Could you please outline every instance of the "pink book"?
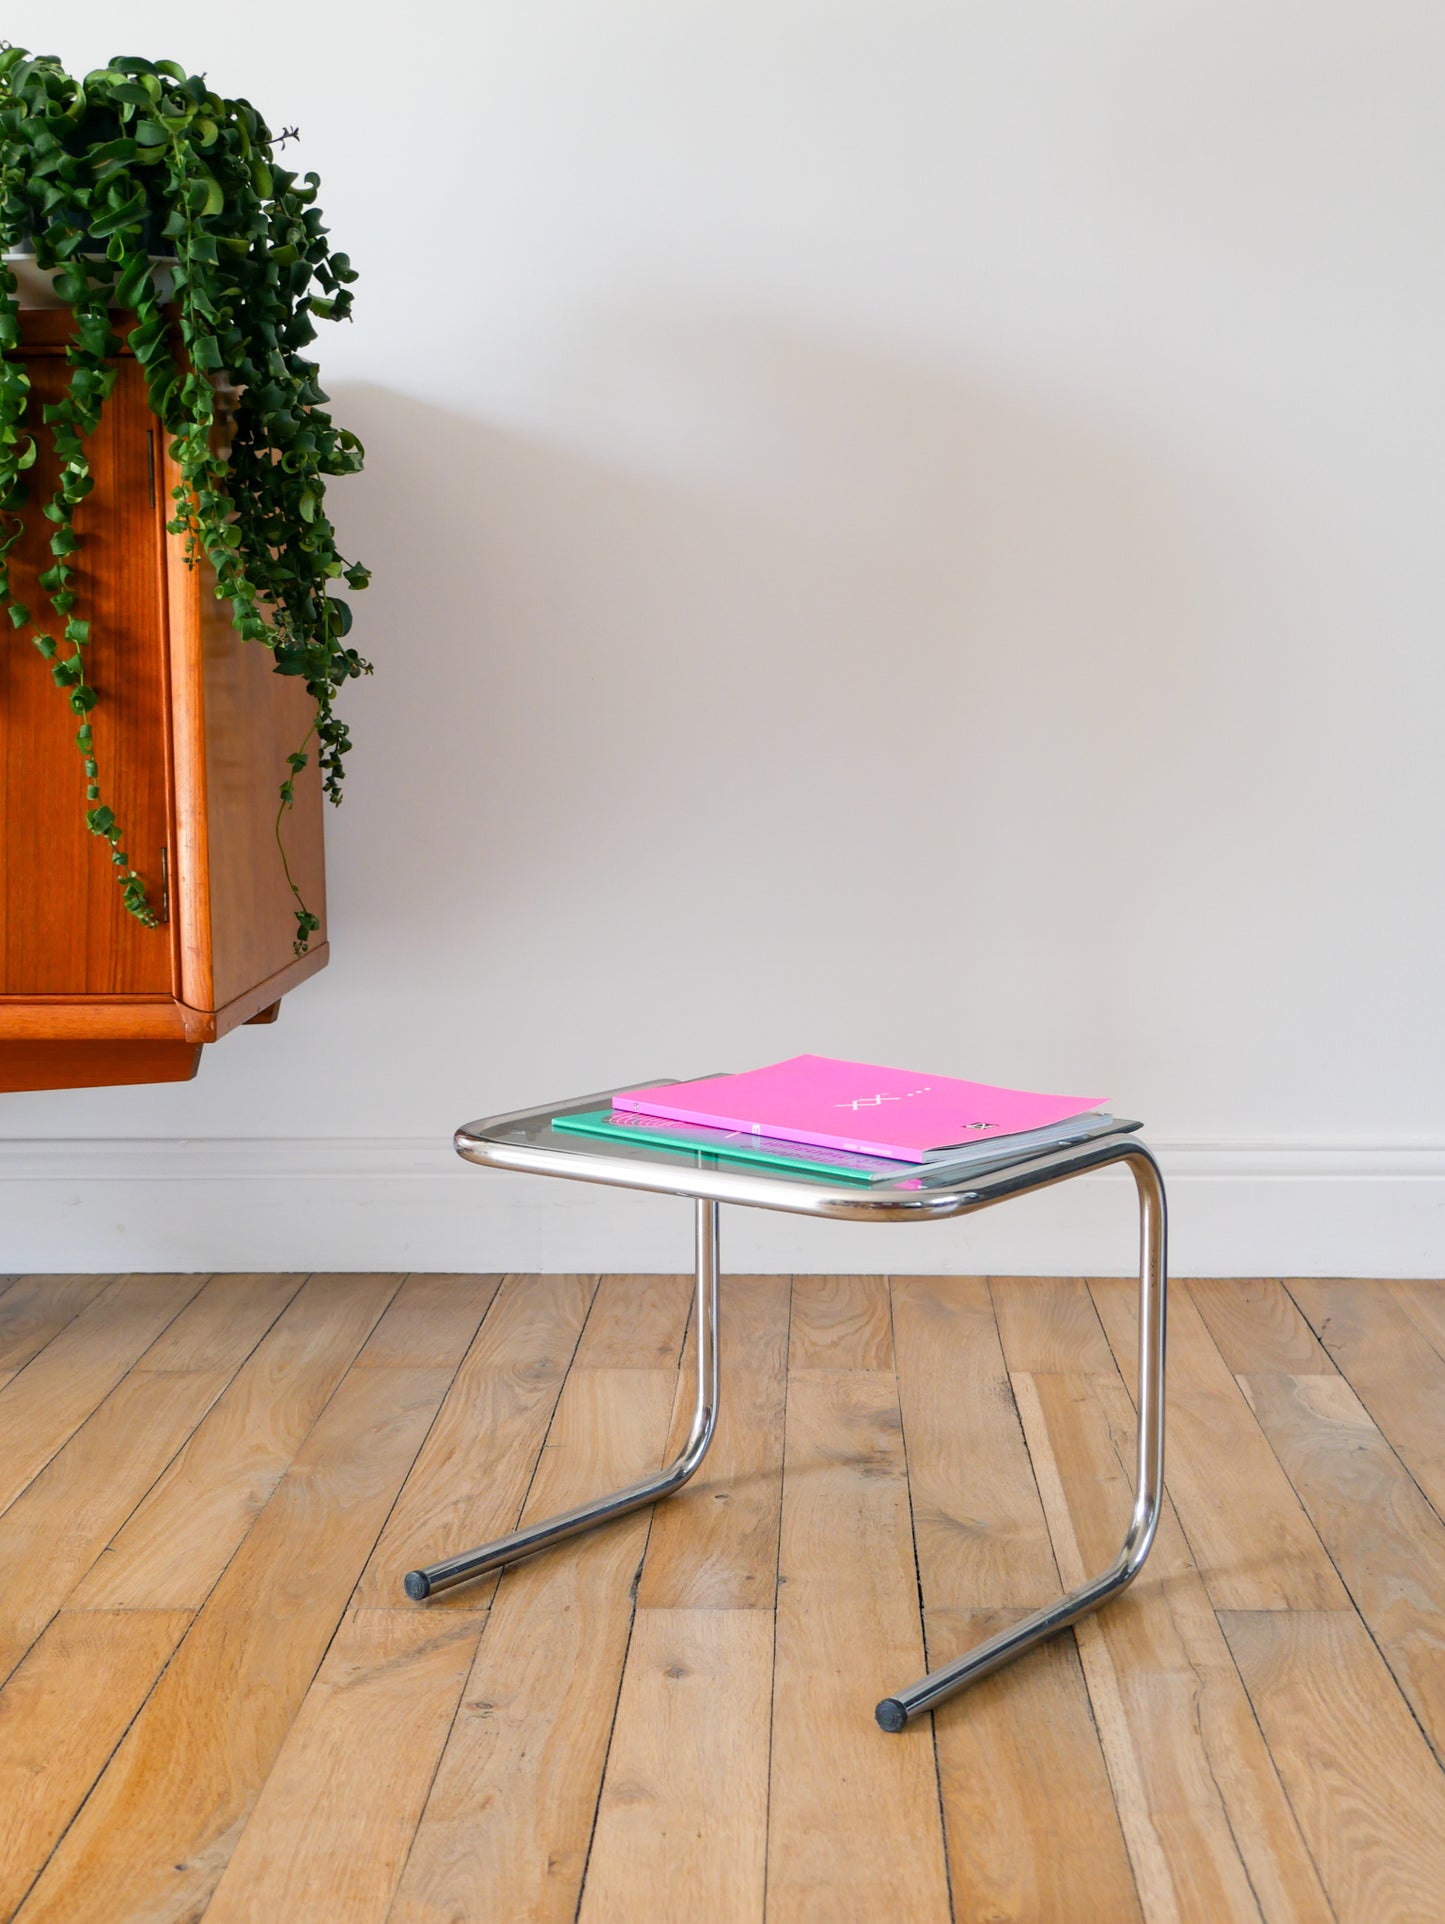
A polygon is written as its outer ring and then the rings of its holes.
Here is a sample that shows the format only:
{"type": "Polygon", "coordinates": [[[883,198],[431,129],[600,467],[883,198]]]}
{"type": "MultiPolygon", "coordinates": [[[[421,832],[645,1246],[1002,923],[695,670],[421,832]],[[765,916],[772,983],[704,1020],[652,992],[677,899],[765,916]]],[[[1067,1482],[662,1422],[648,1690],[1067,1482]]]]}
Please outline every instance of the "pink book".
{"type": "Polygon", "coordinates": [[[615,1110],[921,1163],[934,1150],[1040,1128],[1085,1114],[1103,1099],[1041,1094],[804,1054],[751,1072],[621,1093],[612,1098],[615,1110]]]}

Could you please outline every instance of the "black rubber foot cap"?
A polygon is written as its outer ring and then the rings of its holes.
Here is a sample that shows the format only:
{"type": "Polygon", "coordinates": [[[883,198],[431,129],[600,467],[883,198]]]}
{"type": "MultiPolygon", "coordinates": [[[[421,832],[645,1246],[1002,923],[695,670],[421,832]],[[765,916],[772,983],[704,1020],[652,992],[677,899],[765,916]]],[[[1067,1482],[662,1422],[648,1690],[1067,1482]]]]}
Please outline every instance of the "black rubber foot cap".
{"type": "Polygon", "coordinates": [[[902,1731],[907,1723],[907,1714],[901,1703],[893,1699],[884,1699],[876,1706],[875,1713],[876,1721],[885,1732],[895,1733],[902,1731]]]}
{"type": "Polygon", "coordinates": [[[423,1571],[415,1570],[406,1574],[404,1581],[405,1594],[414,1601],[424,1600],[429,1596],[431,1587],[428,1579],[423,1571]]]}

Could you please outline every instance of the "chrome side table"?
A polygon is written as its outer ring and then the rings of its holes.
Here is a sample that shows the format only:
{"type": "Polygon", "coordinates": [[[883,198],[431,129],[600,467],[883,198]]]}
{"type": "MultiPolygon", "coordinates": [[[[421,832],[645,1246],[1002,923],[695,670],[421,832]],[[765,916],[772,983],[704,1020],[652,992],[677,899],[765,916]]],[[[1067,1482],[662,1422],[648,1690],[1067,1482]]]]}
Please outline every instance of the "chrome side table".
{"type": "Polygon", "coordinates": [[[605,1092],[473,1122],[455,1132],[457,1153],[486,1167],[677,1195],[696,1201],[697,1404],[687,1442],[675,1461],[650,1477],[475,1549],[407,1573],[405,1594],[419,1601],[675,1492],[695,1474],[713,1438],[719,1399],[718,1316],[719,1206],[724,1203],[855,1222],[925,1222],[960,1216],[1113,1164],[1127,1163],[1136,1183],[1140,1224],[1140,1282],[1137,1477],[1132,1515],[1121,1549],[1112,1563],[1092,1580],[877,1704],[877,1722],[893,1733],[939,1701],[999,1668],[1121,1592],[1141,1570],[1155,1536],[1163,1499],[1165,1326],[1167,1285],[1165,1189],[1157,1165],[1132,1122],[1081,1118],[1079,1138],[1041,1153],[1009,1154],[1002,1141],[998,1158],[962,1173],[913,1173],[867,1188],[829,1182],[825,1177],[751,1168],[701,1152],[561,1133],[550,1128],[556,1114],[601,1107],[618,1091],[605,1092]]]}

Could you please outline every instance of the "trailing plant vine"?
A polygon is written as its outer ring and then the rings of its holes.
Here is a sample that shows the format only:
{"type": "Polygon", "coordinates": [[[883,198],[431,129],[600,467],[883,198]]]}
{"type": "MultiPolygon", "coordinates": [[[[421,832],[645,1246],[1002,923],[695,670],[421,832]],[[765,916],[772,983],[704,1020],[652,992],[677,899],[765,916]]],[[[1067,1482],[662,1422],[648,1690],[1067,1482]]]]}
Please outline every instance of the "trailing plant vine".
{"type": "MultiPolygon", "coordinates": [[[[16,275],[0,267],[0,599],[16,631],[33,623],[35,644],[78,719],[89,829],[108,843],[128,911],[149,925],[158,919],[123,844],[123,827],[104,800],[91,716],[99,698],[86,667],[92,638],[77,576],[81,539],[73,515],[94,485],[85,447],[116,380],[117,318],[129,315],[124,339],[144,372],[151,408],[168,434],[180,477],[168,531],[182,539],[188,565],[208,560],[239,635],[271,649],[276,673],[303,677],[316,713],[279,786],[276,839],[286,865],[282,826],[297,776],[315,752],[328,797],[339,802],[350,732],[333,708],[341,686],[372,669],[347,642],[352,611],[331,583],[364,589],[368,571],[341,556],[324,504],[326,478],[359,471],[364,453],[355,435],[334,425],[306,347],[317,337],[312,320],[348,318],[355,275],[345,254],[330,251],[316,198],[319,177],[282,169],[267,124],[248,102],[223,98],[175,63],[123,56],[77,80],[55,58],[0,49],[0,239],[7,253],[27,238],[75,319],[66,394],[43,409],[60,479],[40,511],[52,523],[49,567],[38,577],[50,614],[32,611],[12,595],[9,560],[25,526],[26,476],[37,456],[27,419],[30,386],[21,361],[16,275]],[[218,446],[216,383],[226,379],[237,388],[231,446],[218,446]],[[162,303],[151,256],[171,254],[171,307],[162,303]]],[[[320,925],[284,866],[296,903],[298,955],[320,925]]]]}

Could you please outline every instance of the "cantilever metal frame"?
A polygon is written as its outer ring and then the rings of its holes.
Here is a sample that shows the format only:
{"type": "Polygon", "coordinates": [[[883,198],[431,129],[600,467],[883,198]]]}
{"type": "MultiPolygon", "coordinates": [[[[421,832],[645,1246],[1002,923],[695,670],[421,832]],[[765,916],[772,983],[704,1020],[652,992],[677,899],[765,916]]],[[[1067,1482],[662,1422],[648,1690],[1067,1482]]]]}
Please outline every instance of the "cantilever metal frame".
{"type": "Polygon", "coordinates": [[[405,1593],[416,1601],[535,1553],[674,1492],[694,1475],[712,1442],[719,1405],[719,1205],[725,1202],[845,1220],[946,1220],[1122,1161],[1135,1177],[1140,1222],[1137,1474],[1132,1514],[1120,1553],[1103,1573],[876,1705],[880,1728],[894,1733],[945,1698],[995,1671],[1120,1593],[1139,1574],[1152,1546],[1163,1504],[1167,1285],[1166,1197],[1158,1166],[1131,1123],[1117,1123],[1074,1144],[1022,1159],[1002,1152],[997,1163],[952,1181],[904,1179],[862,1191],[826,1181],[727,1166],[714,1158],[593,1139],[587,1143],[549,1130],[552,1116],[600,1105],[615,1091],[468,1124],[455,1135],[459,1154],[486,1166],[686,1196],[696,1204],[697,1403],[688,1440],[676,1460],[652,1476],[478,1548],[407,1573],[405,1593]]]}
{"type": "Polygon", "coordinates": [[[407,1573],[404,1579],[405,1594],[417,1601],[530,1555],[677,1491],[691,1478],[704,1459],[715,1432],[719,1400],[718,1307],[719,1269],[718,1203],[699,1199],[696,1203],[696,1403],[689,1435],[680,1455],[665,1468],[614,1493],[579,1506],[471,1551],[407,1573]]]}

